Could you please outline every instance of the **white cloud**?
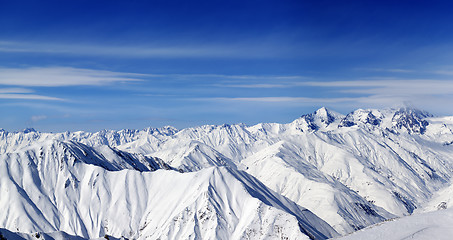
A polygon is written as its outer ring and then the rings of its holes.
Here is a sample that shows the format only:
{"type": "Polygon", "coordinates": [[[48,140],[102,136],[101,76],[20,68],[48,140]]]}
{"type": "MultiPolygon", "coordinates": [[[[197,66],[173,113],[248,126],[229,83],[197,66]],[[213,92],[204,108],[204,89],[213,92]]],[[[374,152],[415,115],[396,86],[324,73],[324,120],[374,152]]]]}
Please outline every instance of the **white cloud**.
{"type": "Polygon", "coordinates": [[[0,99],[19,99],[38,100],[42,100],[59,101],[63,101],[64,99],[59,98],[40,95],[34,94],[28,94],[34,92],[33,90],[26,88],[0,88],[0,99]]]}
{"type": "Polygon", "coordinates": [[[453,81],[449,80],[418,79],[409,80],[405,79],[392,79],[390,80],[386,79],[384,80],[371,80],[349,81],[340,81],[318,82],[306,82],[301,84],[308,86],[325,87],[335,87],[338,92],[363,94],[382,95],[408,96],[429,95],[453,94],[453,81]]]}
{"type": "Polygon", "coordinates": [[[34,115],[36,116],[32,116],[31,119],[32,122],[35,122],[47,119],[49,117],[45,115],[34,115]]]}
{"type": "Polygon", "coordinates": [[[290,105],[293,106],[308,106],[319,105],[331,107],[335,109],[374,108],[380,108],[398,106],[408,103],[423,109],[443,114],[451,114],[453,111],[453,105],[449,104],[453,98],[453,81],[426,79],[415,79],[411,80],[403,79],[383,80],[338,81],[318,82],[300,82],[298,86],[303,86],[318,87],[323,89],[317,91],[323,92],[327,91],[331,92],[332,97],[296,97],[290,96],[258,97],[233,97],[213,98],[203,99],[207,101],[240,102],[244,103],[249,102],[257,104],[279,104],[283,107],[290,105]]]}
{"type": "MultiPolygon", "coordinates": [[[[295,87],[303,85],[302,81],[308,78],[304,76],[300,76],[276,75],[212,75],[220,79],[225,79],[219,84],[212,84],[211,86],[217,87],[238,88],[288,88],[295,87]]],[[[208,77],[211,75],[198,75],[204,77],[208,77]]]]}
{"type": "Polygon", "coordinates": [[[208,74],[195,74],[186,76],[194,76],[211,77],[215,77],[228,79],[249,80],[296,80],[307,79],[307,77],[295,75],[228,75],[208,74]]]}
{"type": "Polygon", "coordinates": [[[451,70],[451,68],[448,70],[440,70],[434,71],[434,73],[444,75],[453,75],[453,70],[451,70]]]}
{"type": "MultiPolygon", "coordinates": [[[[291,97],[285,96],[263,97],[247,97],[225,98],[215,98],[212,100],[251,102],[274,103],[293,103],[306,105],[315,104],[349,105],[353,106],[366,107],[370,106],[379,107],[393,106],[407,102],[411,102],[417,105],[430,107],[436,105],[445,105],[445,100],[449,98],[453,100],[453,81],[429,79],[374,79],[370,80],[344,81],[305,81],[277,84],[248,84],[238,85],[237,87],[251,88],[293,87],[297,86],[302,87],[318,87],[322,90],[312,90],[323,92],[327,91],[331,92],[332,97],[324,97],[320,98],[314,97],[291,97]]],[[[236,87],[233,83],[227,87],[236,87]]]]}
{"type": "Polygon", "coordinates": [[[392,68],[356,68],[356,70],[370,71],[379,72],[383,72],[400,73],[412,73],[416,71],[407,69],[392,68]]]}
{"type": "Polygon", "coordinates": [[[64,101],[64,99],[53,97],[45,96],[41,95],[29,94],[0,94],[0,99],[16,99],[35,100],[41,100],[60,101],[64,101]]]}
{"type": "Polygon", "coordinates": [[[65,86],[90,85],[103,85],[115,82],[141,81],[137,77],[139,74],[126,73],[98,70],[64,67],[34,67],[32,68],[0,68],[0,85],[25,86],[44,86],[48,87],[65,86]]]}
{"type": "Polygon", "coordinates": [[[224,79],[224,82],[236,82],[246,80],[254,80],[258,81],[265,80],[269,81],[284,80],[288,81],[293,80],[298,80],[307,79],[307,77],[295,75],[236,75],[214,74],[153,74],[149,74],[145,76],[156,77],[163,77],[177,79],[195,79],[193,78],[202,79],[200,78],[207,79],[224,79]]]}
{"type": "Polygon", "coordinates": [[[286,88],[294,85],[284,84],[272,84],[264,83],[262,84],[215,84],[212,86],[219,87],[238,88],[286,88]]]}
{"type": "Polygon", "coordinates": [[[192,99],[197,101],[212,102],[218,101],[229,104],[235,104],[233,103],[242,104],[249,103],[254,105],[269,106],[269,105],[285,107],[301,107],[324,106],[336,109],[346,109],[348,110],[360,108],[377,108],[396,107],[409,104],[409,103],[422,109],[435,111],[450,115],[453,110],[453,106],[451,107],[442,105],[441,103],[445,103],[446,98],[420,98],[415,100],[412,98],[400,96],[396,96],[372,95],[374,96],[356,97],[334,97],[330,98],[304,97],[256,97],[234,98],[204,98],[192,99]]]}
{"type": "Polygon", "coordinates": [[[34,92],[34,91],[30,89],[20,88],[0,88],[0,94],[4,94],[19,93],[30,93],[34,92]]]}
{"type": "Polygon", "coordinates": [[[53,97],[34,94],[28,94],[34,92],[33,90],[24,88],[0,88],[0,99],[18,99],[39,100],[44,100],[59,101],[63,101],[64,99],[53,97]]]}
{"type": "Polygon", "coordinates": [[[214,100],[223,101],[230,101],[249,102],[280,103],[288,103],[286,102],[299,103],[309,104],[316,103],[330,103],[341,102],[354,101],[358,99],[356,98],[318,98],[296,97],[246,97],[240,98],[242,97],[239,97],[235,98],[208,98],[196,99],[199,100],[205,100],[210,101],[214,100]]]}
{"type": "Polygon", "coordinates": [[[253,58],[272,57],[285,56],[288,54],[294,54],[290,47],[280,46],[277,47],[271,43],[266,45],[266,44],[247,43],[243,41],[240,43],[223,43],[207,45],[206,44],[178,45],[144,45],[140,46],[102,45],[63,44],[59,43],[20,42],[7,41],[0,41],[0,52],[13,53],[31,53],[54,54],[84,55],[87,56],[112,56],[142,58],[226,58],[253,58]]]}

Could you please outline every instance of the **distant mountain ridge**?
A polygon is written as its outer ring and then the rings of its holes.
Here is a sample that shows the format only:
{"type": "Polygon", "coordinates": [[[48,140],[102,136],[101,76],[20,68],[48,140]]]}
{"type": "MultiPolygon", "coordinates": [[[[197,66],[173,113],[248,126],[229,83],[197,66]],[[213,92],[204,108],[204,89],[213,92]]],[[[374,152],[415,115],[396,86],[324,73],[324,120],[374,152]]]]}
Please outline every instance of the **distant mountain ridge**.
{"type": "MultiPolygon", "coordinates": [[[[58,166],[58,161],[66,160],[65,167],[71,172],[73,167],[90,165],[81,171],[94,171],[107,176],[113,171],[146,172],[146,176],[153,176],[162,171],[176,172],[165,176],[177,179],[187,175],[210,172],[212,168],[229,169],[223,174],[232,175],[232,179],[241,179],[241,174],[260,183],[245,184],[246,189],[260,187],[286,200],[277,204],[264,205],[278,208],[290,216],[296,216],[296,222],[305,226],[295,232],[291,224],[281,226],[291,232],[292,237],[304,235],[314,238],[322,238],[345,234],[388,219],[411,214],[415,211],[422,211],[445,202],[442,206],[449,207],[451,199],[439,190],[450,188],[453,174],[453,117],[435,117],[421,110],[404,107],[393,109],[358,109],[344,116],[324,107],[286,124],[262,123],[252,126],[241,124],[207,125],[178,130],[172,127],[152,128],[141,130],[105,130],[93,133],[83,132],[43,133],[29,129],[19,132],[0,131],[0,155],[4,171],[12,171],[10,161],[35,162],[43,151],[46,156],[52,156],[46,164],[58,166]],[[315,223],[303,222],[299,211],[288,212],[285,207],[296,203],[299,209],[307,209],[314,214],[310,219],[315,223]]],[[[108,234],[116,237],[127,236],[143,237],[138,229],[129,226],[130,235],[118,226],[103,231],[87,229],[85,233],[77,228],[30,228],[21,231],[64,231],[71,235],[98,237],[108,234]]],[[[173,225],[164,225],[169,239],[178,236],[216,238],[226,239],[245,235],[228,231],[200,229],[186,235],[178,235],[173,225]]],[[[221,196],[216,200],[248,198],[246,193],[221,196]]],[[[217,213],[227,219],[225,224],[235,226],[240,222],[223,216],[225,208],[219,208],[217,213]]],[[[4,217],[2,227],[16,232],[9,218],[4,217]]],[[[260,233],[259,238],[278,238],[278,231],[274,229],[268,235],[260,233]]],[[[98,229],[107,226],[103,221],[98,220],[91,227],[98,229]]],[[[245,232],[256,229],[247,224],[245,232]]],[[[71,186],[79,183],[68,178],[71,186]]],[[[61,210],[57,207],[53,214],[61,214],[61,210]]],[[[227,186],[213,185],[214,190],[227,186]]],[[[81,218],[79,223],[86,226],[85,219],[81,218]]],[[[43,183],[48,181],[39,177],[43,183]]],[[[40,190],[44,196],[48,193],[40,190]]]]}

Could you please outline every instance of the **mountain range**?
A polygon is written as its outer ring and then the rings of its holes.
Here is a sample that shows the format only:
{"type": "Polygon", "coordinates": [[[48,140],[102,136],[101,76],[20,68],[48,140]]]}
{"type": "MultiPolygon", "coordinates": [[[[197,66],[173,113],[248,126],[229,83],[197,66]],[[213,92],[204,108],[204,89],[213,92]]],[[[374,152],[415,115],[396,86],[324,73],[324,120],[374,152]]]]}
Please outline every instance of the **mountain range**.
{"type": "Polygon", "coordinates": [[[93,238],[174,239],[322,239],[357,236],[355,232],[386,231],[384,227],[369,227],[403,222],[414,217],[435,215],[449,216],[451,211],[445,209],[453,204],[453,117],[435,117],[426,112],[407,107],[388,109],[359,109],[345,115],[323,108],[286,124],[262,123],[251,126],[243,124],[206,125],[178,130],[172,127],[117,131],[44,133],[32,129],[16,132],[0,131],[0,182],[1,196],[0,233],[7,238],[28,239],[44,238],[67,239],[93,238]]]}

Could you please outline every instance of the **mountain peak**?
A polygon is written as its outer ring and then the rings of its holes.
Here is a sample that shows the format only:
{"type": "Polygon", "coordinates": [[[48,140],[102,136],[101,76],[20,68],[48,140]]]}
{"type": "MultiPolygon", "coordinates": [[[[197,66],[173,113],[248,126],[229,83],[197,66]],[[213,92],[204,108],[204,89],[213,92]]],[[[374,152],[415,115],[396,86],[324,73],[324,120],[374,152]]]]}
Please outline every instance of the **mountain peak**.
{"type": "Polygon", "coordinates": [[[145,132],[153,134],[153,133],[158,134],[162,134],[168,136],[173,135],[179,131],[178,129],[172,126],[167,125],[159,128],[155,128],[149,127],[144,129],[145,132]]]}
{"type": "Polygon", "coordinates": [[[325,107],[323,107],[317,110],[312,114],[314,118],[318,118],[319,120],[327,125],[331,124],[332,123],[336,120],[341,118],[344,117],[344,116],[338,113],[328,109],[325,107]]]}
{"type": "Polygon", "coordinates": [[[334,115],[333,117],[332,115],[328,109],[324,107],[322,107],[314,112],[315,115],[318,116],[327,123],[330,123],[334,121],[335,119],[334,115]]]}
{"type": "Polygon", "coordinates": [[[326,113],[330,111],[325,107],[322,107],[320,108],[319,109],[314,112],[316,113],[326,113]]]}
{"type": "Polygon", "coordinates": [[[345,117],[341,114],[327,109],[327,108],[323,107],[311,113],[303,115],[298,119],[294,122],[300,123],[302,121],[305,126],[306,124],[306,128],[309,129],[313,130],[317,130],[321,128],[325,128],[336,121],[345,117]]]}
{"type": "Polygon", "coordinates": [[[426,131],[426,127],[430,124],[424,119],[428,117],[432,117],[432,115],[424,111],[419,110],[414,108],[406,107],[401,107],[400,109],[396,110],[392,118],[392,123],[395,127],[399,129],[406,128],[409,133],[418,133],[422,134],[426,131]]]}
{"type": "Polygon", "coordinates": [[[430,117],[434,116],[433,115],[427,112],[414,107],[406,106],[405,106],[398,108],[396,111],[396,113],[402,114],[415,115],[422,118],[430,117]]]}
{"type": "Polygon", "coordinates": [[[24,133],[38,132],[33,128],[27,128],[22,131],[24,133]]]}
{"type": "Polygon", "coordinates": [[[366,110],[362,109],[358,109],[346,115],[346,117],[342,119],[339,125],[339,127],[349,127],[355,125],[359,123],[372,125],[376,126],[380,124],[381,123],[381,119],[374,114],[373,115],[373,110],[368,109],[366,110]]]}

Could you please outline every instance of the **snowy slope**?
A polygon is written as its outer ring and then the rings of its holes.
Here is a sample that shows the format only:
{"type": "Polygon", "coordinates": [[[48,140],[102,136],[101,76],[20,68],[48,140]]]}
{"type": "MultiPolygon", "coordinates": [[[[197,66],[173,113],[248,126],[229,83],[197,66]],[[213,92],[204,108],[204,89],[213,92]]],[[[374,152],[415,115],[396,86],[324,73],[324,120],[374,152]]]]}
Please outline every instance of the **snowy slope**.
{"type": "Polygon", "coordinates": [[[279,142],[271,147],[263,150],[246,159],[241,162],[242,166],[247,172],[261,180],[265,184],[275,191],[291,199],[300,205],[309,209],[326,221],[339,232],[351,232],[372,224],[377,223],[394,216],[383,209],[375,206],[347,187],[335,179],[325,174],[319,170],[309,162],[307,162],[294,151],[294,146],[287,146],[287,143],[279,142]]]}
{"type": "MultiPolygon", "coordinates": [[[[450,206],[453,166],[453,117],[434,117],[425,112],[410,108],[384,109],[359,109],[345,115],[323,108],[312,113],[304,115],[288,124],[262,123],[252,126],[241,124],[207,125],[179,130],[169,127],[155,129],[111,131],[106,130],[95,133],[79,132],[43,133],[30,129],[19,132],[0,131],[0,155],[2,161],[8,161],[12,158],[26,159],[30,154],[31,158],[39,158],[39,146],[47,146],[52,142],[70,146],[72,155],[80,156],[80,163],[84,166],[154,175],[162,171],[139,173],[163,168],[177,170],[189,176],[200,174],[208,169],[229,169],[227,174],[241,170],[254,177],[272,191],[309,210],[326,222],[342,235],[390,218],[405,216],[417,212],[437,209],[442,202],[450,206]]],[[[77,165],[69,160],[68,171],[72,172],[77,165]]],[[[180,231],[196,232],[197,227],[180,231]]],[[[106,170],[101,175],[118,174],[106,170]]],[[[66,152],[54,157],[59,161],[66,152]]],[[[67,233],[71,234],[78,231],[68,228],[67,233]]],[[[153,226],[168,229],[170,225],[153,226]]],[[[98,226],[95,235],[103,233],[98,226]]],[[[197,210],[200,205],[195,205],[190,207],[197,210]]],[[[163,185],[171,190],[173,185],[163,185]]],[[[111,187],[108,180],[104,187],[111,187]]],[[[285,214],[295,215],[284,210],[285,214]]]]}
{"type": "Polygon", "coordinates": [[[422,207],[416,211],[418,213],[427,212],[445,209],[453,207],[453,185],[450,185],[436,192],[430,200],[422,205],[422,207]]]}
{"type": "Polygon", "coordinates": [[[187,143],[182,144],[178,141],[169,140],[165,145],[165,147],[154,153],[148,155],[163,158],[165,158],[166,163],[170,165],[174,166],[181,171],[196,171],[205,168],[215,166],[227,166],[235,168],[236,165],[228,158],[214,149],[215,148],[210,147],[205,144],[198,141],[191,140],[187,143]]]}
{"type": "MultiPolygon", "coordinates": [[[[3,154],[0,160],[0,187],[2,194],[0,201],[3,212],[0,216],[1,227],[13,231],[26,233],[63,231],[68,234],[89,238],[103,237],[106,233],[115,237],[165,239],[240,239],[248,237],[255,239],[279,239],[284,236],[293,239],[305,239],[309,235],[321,239],[336,236],[336,232],[326,223],[307,210],[274,193],[249,175],[231,169],[214,167],[191,173],[181,173],[171,170],[162,170],[149,169],[143,172],[135,165],[130,164],[126,154],[109,156],[110,151],[96,151],[86,146],[71,142],[50,141],[41,146],[36,144],[21,151],[3,154]]],[[[139,158],[133,161],[139,163],[139,158]]]]}
{"type": "Polygon", "coordinates": [[[22,233],[10,231],[9,230],[0,228],[0,239],[4,238],[10,240],[34,240],[38,239],[55,240],[83,240],[84,238],[76,236],[73,236],[63,232],[59,231],[60,232],[44,233],[40,232],[30,233],[22,233]]]}
{"type": "Polygon", "coordinates": [[[448,240],[452,239],[453,233],[453,209],[448,209],[428,213],[416,214],[398,219],[375,225],[356,232],[347,236],[334,239],[343,240],[360,240],[364,239],[371,240],[379,240],[383,239],[390,240],[400,240],[404,239],[425,240],[429,239],[444,240],[448,240]]]}
{"type": "MultiPolygon", "coordinates": [[[[394,215],[401,216],[409,214],[429,200],[434,192],[445,186],[451,180],[452,164],[452,148],[446,143],[452,136],[448,126],[439,129],[438,123],[432,122],[426,113],[410,109],[358,110],[344,116],[323,108],[311,114],[305,115],[289,124],[261,124],[250,127],[239,125],[206,126],[182,130],[173,136],[169,146],[184,145],[183,149],[190,148],[185,142],[196,140],[214,148],[229,158],[239,166],[244,165],[243,169],[258,178],[275,191],[306,207],[325,220],[341,233],[347,233],[394,215]],[[303,192],[309,184],[314,189],[323,189],[319,195],[330,196],[330,201],[325,199],[312,201],[314,195],[303,192]],[[286,182],[290,182],[292,190],[285,189],[286,182]],[[442,135],[445,140],[439,141],[438,135],[442,135]],[[311,176],[315,171],[319,175],[315,177],[311,176]]],[[[166,159],[165,155],[159,155],[162,159],[166,159]]],[[[178,149],[170,147],[174,152],[178,149]]],[[[181,166],[172,165],[177,168],[181,166]]]]}

